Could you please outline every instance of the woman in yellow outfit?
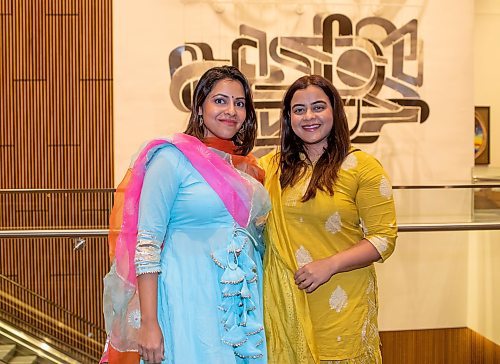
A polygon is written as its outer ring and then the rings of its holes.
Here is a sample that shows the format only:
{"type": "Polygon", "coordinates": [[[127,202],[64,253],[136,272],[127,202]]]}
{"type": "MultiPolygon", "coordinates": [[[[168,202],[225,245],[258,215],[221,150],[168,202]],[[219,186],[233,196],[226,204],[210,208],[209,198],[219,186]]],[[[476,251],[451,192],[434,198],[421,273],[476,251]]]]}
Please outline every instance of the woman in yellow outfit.
{"type": "Polygon", "coordinates": [[[377,325],[378,306],[376,277],[373,262],[386,260],[394,250],[397,230],[391,184],[383,168],[375,158],[351,146],[347,120],[339,93],[329,81],[319,75],[301,77],[291,85],[284,96],[281,121],[281,148],[262,158],[261,163],[266,170],[265,185],[271,195],[272,209],[266,227],[267,247],[264,262],[264,305],[269,364],[339,363],[344,364],[381,363],[380,344],[377,325]]]}

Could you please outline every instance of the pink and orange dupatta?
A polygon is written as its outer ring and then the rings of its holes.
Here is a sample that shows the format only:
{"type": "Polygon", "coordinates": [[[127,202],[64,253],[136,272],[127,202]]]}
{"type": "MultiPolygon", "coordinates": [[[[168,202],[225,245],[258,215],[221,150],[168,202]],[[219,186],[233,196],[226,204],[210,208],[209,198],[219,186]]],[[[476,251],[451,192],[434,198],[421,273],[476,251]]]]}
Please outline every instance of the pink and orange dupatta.
{"type": "Polygon", "coordinates": [[[168,144],[172,144],[183,153],[221,199],[228,211],[240,226],[247,227],[250,217],[250,210],[253,190],[250,182],[244,178],[227,162],[194,137],[183,134],[175,134],[171,140],[159,139],[151,141],[140,152],[117,189],[115,195],[114,205],[110,216],[109,249],[110,258],[113,263],[112,269],[105,278],[104,309],[108,338],[101,363],[138,363],[140,358],[137,352],[136,334],[138,326],[130,325],[130,320],[139,317],[134,316],[134,312],[138,312],[139,304],[137,289],[137,280],[134,264],[140,196],[148,162],[152,159],[156,151],[168,144]]]}

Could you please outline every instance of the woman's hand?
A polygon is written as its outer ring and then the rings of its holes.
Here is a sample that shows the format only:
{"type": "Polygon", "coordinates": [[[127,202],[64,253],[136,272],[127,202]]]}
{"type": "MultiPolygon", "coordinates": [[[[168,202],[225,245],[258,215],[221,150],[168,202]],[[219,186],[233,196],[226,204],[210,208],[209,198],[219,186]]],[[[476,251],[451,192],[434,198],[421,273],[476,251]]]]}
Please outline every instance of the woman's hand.
{"type": "Polygon", "coordinates": [[[138,333],[138,350],[140,355],[145,362],[153,364],[154,363],[161,363],[162,360],[164,360],[164,345],[163,336],[160,328],[157,321],[150,323],[142,323],[138,333]]]}
{"type": "Polygon", "coordinates": [[[331,257],[323,259],[314,261],[305,265],[298,270],[294,275],[295,281],[299,289],[305,290],[308,293],[315,291],[318,287],[326,282],[331,278],[334,273],[333,263],[331,257]]]}
{"type": "Polygon", "coordinates": [[[325,283],[334,275],[342,272],[346,272],[365,267],[380,259],[382,257],[372,243],[365,239],[363,239],[350,248],[326,258],[314,261],[300,268],[295,274],[295,282],[299,289],[303,289],[309,294],[325,283]]]}

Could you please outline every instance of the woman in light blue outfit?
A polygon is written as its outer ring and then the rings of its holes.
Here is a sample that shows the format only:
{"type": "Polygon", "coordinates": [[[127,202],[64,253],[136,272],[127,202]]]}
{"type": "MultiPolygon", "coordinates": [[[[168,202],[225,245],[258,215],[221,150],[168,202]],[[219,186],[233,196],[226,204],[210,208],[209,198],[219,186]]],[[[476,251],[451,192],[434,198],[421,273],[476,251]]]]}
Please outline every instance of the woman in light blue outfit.
{"type": "MultiPolygon", "coordinates": [[[[134,254],[121,254],[120,235],[116,244],[116,253],[112,269],[105,279],[105,313],[108,334],[107,363],[124,362],[119,355],[137,351],[142,362],[153,363],[211,364],[267,363],[262,310],[262,229],[269,207],[268,196],[262,185],[263,173],[250,153],[256,136],[256,120],[249,86],[245,78],[236,68],[225,66],[211,69],[201,77],[194,92],[191,118],[185,134],[177,134],[170,140],[156,141],[142,150],[142,155],[131,170],[132,181],[141,180],[142,187],[137,198],[138,212],[134,254]],[[135,269],[136,281],[129,273],[135,269]]],[[[134,200],[125,192],[123,208],[124,221],[134,200]]],[[[128,239],[121,224],[123,241],[128,239]]]]}

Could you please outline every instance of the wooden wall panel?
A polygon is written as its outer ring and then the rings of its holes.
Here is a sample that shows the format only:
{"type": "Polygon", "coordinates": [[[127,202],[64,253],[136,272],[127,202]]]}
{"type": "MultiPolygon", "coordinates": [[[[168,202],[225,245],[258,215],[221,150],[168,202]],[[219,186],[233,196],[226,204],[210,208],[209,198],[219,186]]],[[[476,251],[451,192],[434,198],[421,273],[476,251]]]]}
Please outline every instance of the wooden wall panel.
{"type": "Polygon", "coordinates": [[[0,216],[0,229],[55,229],[84,228],[104,229],[108,227],[108,217],[111,210],[113,198],[113,189],[94,190],[43,190],[42,192],[0,191],[0,205],[3,212],[0,216]]]}
{"type": "Polygon", "coordinates": [[[490,341],[468,328],[448,328],[446,329],[412,330],[402,331],[386,331],[380,333],[382,344],[382,354],[384,364],[495,364],[500,363],[500,346],[490,341]]]}
{"type": "Polygon", "coordinates": [[[15,176],[14,171],[14,147],[15,143],[14,132],[14,119],[12,116],[13,112],[12,81],[13,76],[12,47],[12,1],[0,1],[0,148],[1,182],[0,186],[14,185],[15,176]]]}
{"type": "Polygon", "coordinates": [[[17,0],[3,1],[0,10],[0,55],[0,115],[2,123],[0,138],[0,159],[3,169],[0,179],[0,188],[100,188],[113,187],[112,110],[112,37],[111,0],[17,0]]]}
{"type": "Polygon", "coordinates": [[[102,279],[109,269],[106,238],[88,238],[85,249],[73,252],[73,242],[68,238],[46,239],[32,239],[11,239],[2,241],[0,252],[0,291],[7,294],[8,298],[0,297],[0,314],[9,314],[13,319],[12,324],[19,325],[17,320],[26,321],[41,332],[45,331],[54,338],[62,340],[84,352],[87,351],[95,357],[99,356],[105,339],[104,324],[102,313],[102,294],[103,284],[102,279]],[[69,329],[62,329],[56,324],[41,324],[40,321],[46,316],[60,322],[69,329]],[[22,257],[22,267],[11,264],[13,256],[22,257]],[[22,305],[15,304],[17,299],[32,309],[27,313],[22,305]],[[15,281],[22,289],[8,283],[8,279],[15,281]]]}
{"type": "MultiPolygon", "coordinates": [[[[106,228],[112,203],[113,173],[113,120],[112,105],[113,89],[112,50],[112,0],[0,0],[0,229],[106,228]],[[45,189],[41,192],[12,191],[12,189],[45,189]]],[[[103,344],[102,293],[102,278],[109,268],[106,238],[90,238],[82,251],[73,251],[72,239],[4,239],[0,240],[0,274],[14,281],[1,288],[9,291],[20,307],[1,306],[11,314],[23,312],[26,307],[34,307],[42,313],[60,316],[51,304],[69,312],[72,327],[76,329],[78,322],[88,322],[96,327],[96,333],[79,327],[103,344]]],[[[56,332],[58,328],[46,326],[45,330],[56,332]]],[[[93,347],[93,356],[99,350],[93,347]]],[[[29,311],[23,319],[31,317],[29,311]]]]}

